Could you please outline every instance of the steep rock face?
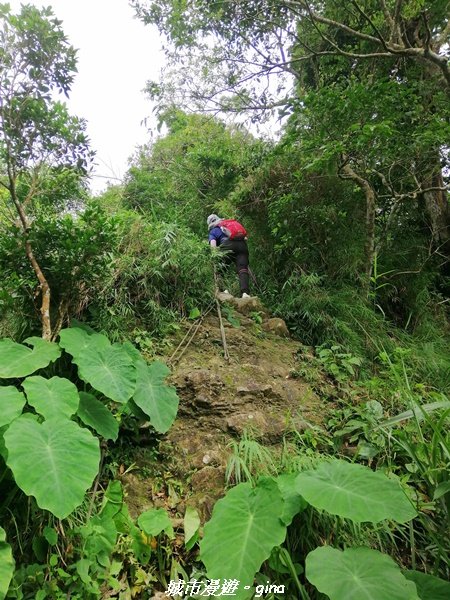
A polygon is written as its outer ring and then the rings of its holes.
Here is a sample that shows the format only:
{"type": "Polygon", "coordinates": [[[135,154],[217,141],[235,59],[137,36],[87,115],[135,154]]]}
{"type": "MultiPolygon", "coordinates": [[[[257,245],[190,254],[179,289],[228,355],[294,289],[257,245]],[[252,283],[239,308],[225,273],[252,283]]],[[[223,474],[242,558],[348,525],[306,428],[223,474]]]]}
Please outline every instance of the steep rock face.
{"type": "Polygon", "coordinates": [[[296,354],[299,344],[286,336],[287,326],[278,318],[275,329],[264,327],[271,320],[257,298],[237,299],[227,296],[224,301],[226,307],[232,306],[234,311],[231,315],[225,307],[223,318],[230,360],[224,361],[219,321],[217,315],[210,315],[205,319],[192,343],[174,369],[170,382],[176,386],[180,399],[179,416],[167,436],[167,440],[176,456],[180,472],[194,473],[191,479],[194,494],[200,494],[203,504],[211,504],[210,499],[216,499],[223,488],[225,468],[230,451],[230,440],[240,437],[247,430],[260,442],[267,445],[281,445],[284,436],[291,431],[305,429],[306,423],[321,420],[320,400],[305,382],[290,376],[296,365],[296,354]],[[257,322],[248,316],[252,313],[257,315],[257,322]],[[217,484],[222,480],[222,487],[217,484]]]}
{"type": "MultiPolygon", "coordinates": [[[[291,339],[284,321],[270,317],[257,298],[237,299],[223,293],[219,298],[222,304],[222,317],[230,358],[227,362],[224,358],[219,318],[212,312],[205,318],[178,363],[172,365],[170,383],[176,386],[180,400],[177,420],[161,442],[162,452],[170,466],[170,473],[184,484],[187,501],[198,508],[202,520],[209,519],[214,502],[224,493],[226,465],[231,452],[230,443],[239,439],[246,430],[262,444],[281,449],[284,436],[321,421],[327,408],[306,382],[292,376],[296,368],[299,343],[291,339]]],[[[150,491],[146,497],[157,506],[160,499],[151,497],[150,491]]],[[[128,496],[133,496],[133,485],[127,488],[128,496]]]]}

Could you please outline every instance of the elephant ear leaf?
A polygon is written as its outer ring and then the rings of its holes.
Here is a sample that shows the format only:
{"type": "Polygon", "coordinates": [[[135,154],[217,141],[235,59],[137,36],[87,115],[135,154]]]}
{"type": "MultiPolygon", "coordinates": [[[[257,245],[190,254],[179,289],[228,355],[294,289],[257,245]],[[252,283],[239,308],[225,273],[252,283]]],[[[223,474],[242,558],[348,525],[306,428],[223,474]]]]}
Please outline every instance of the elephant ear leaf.
{"type": "Polygon", "coordinates": [[[81,328],[69,328],[60,332],[60,345],[73,357],[73,361],[78,367],[78,373],[81,379],[109,398],[119,403],[125,404],[132,396],[136,385],[136,370],[131,357],[125,348],[118,344],[112,345],[104,334],[90,334],[81,328]]]}
{"type": "Polygon", "coordinates": [[[363,465],[351,464],[342,460],[334,460],[320,465],[317,469],[300,473],[297,477],[295,483],[296,491],[312,506],[357,522],[379,522],[385,519],[391,519],[401,523],[407,522],[417,515],[416,510],[402,489],[398,481],[389,478],[381,472],[375,472],[363,465]]]}
{"type": "Polygon", "coordinates": [[[396,563],[388,556],[378,551],[366,547],[352,548],[343,551],[327,546],[317,548],[306,556],[305,571],[307,579],[321,592],[332,600],[364,599],[369,600],[420,600],[413,582],[407,580],[396,563]]]}
{"type": "Polygon", "coordinates": [[[14,561],[11,546],[6,541],[6,534],[3,528],[0,526],[0,599],[5,598],[14,572],[14,561]]]}
{"type": "Polygon", "coordinates": [[[79,427],[75,422],[65,418],[48,419],[41,424],[32,415],[24,414],[13,421],[4,434],[5,445],[8,452],[7,463],[13,474],[17,485],[28,495],[34,496],[40,508],[47,509],[60,519],[67,517],[71,512],[83,502],[86,491],[91,485],[98,472],[100,456],[98,440],[86,429],[79,427]],[[30,457],[32,457],[32,468],[30,468],[30,457]]]}
{"type": "Polygon", "coordinates": [[[91,385],[95,389],[103,393],[106,397],[123,404],[129,400],[135,391],[136,383],[136,370],[129,355],[124,349],[119,346],[113,346],[98,351],[93,348],[89,348],[83,355],[73,360],[78,366],[79,377],[91,385]]]}
{"type": "Polygon", "coordinates": [[[0,389],[0,428],[10,423],[21,414],[26,401],[24,394],[22,393],[13,386],[2,386],[0,389]]]}
{"type": "Polygon", "coordinates": [[[35,408],[36,412],[40,414],[46,419],[53,418],[59,416],[70,418],[76,411],[79,403],[79,399],[77,387],[73,383],[67,379],[54,376],[50,379],[46,379],[40,376],[33,376],[26,379],[23,383],[23,388],[26,394],[28,403],[35,408]]]}
{"type": "Polygon", "coordinates": [[[99,435],[106,439],[116,440],[118,436],[119,428],[118,422],[108,408],[99,400],[91,394],[83,392],[79,392],[80,401],[77,414],[85,425],[92,427],[99,435]]]}
{"type": "Polygon", "coordinates": [[[165,379],[171,370],[162,362],[156,361],[149,365],[141,359],[136,361],[137,377],[136,390],[133,397],[135,403],[149,418],[152,425],[159,433],[166,433],[173,423],[177,414],[179,399],[175,388],[170,386],[165,383],[165,379]]]}
{"type": "Polygon", "coordinates": [[[448,600],[450,597],[450,582],[441,579],[435,576],[412,570],[404,572],[405,577],[410,581],[412,581],[416,584],[417,590],[421,600],[448,600]]]}
{"type": "Polygon", "coordinates": [[[94,348],[98,351],[112,346],[107,337],[101,334],[93,333],[89,333],[84,329],[77,327],[61,330],[60,335],[59,345],[67,352],[75,358],[82,356],[89,348],[94,348]]]}
{"type": "Polygon", "coordinates": [[[0,340],[0,378],[15,378],[24,377],[38,370],[46,367],[52,362],[58,359],[61,353],[59,346],[55,343],[47,341],[37,337],[26,338],[25,343],[33,348],[15,342],[7,338],[0,340]]]}
{"type": "Polygon", "coordinates": [[[138,521],[139,527],[143,530],[146,535],[155,537],[164,531],[170,538],[174,537],[173,527],[170,519],[166,511],[161,508],[154,508],[146,511],[139,516],[138,521]]]}
{"type": "Polygon", "coordinates": [[[297,474],[294,473],[290,474],[285,474],[279,475],[276,479],[277,484],[284,501],[283,505],[284,507],[281,517],[282,521],[288,526],[290,525],[295,515],[303,511],[308,505],[308,504],[298,493],[295,488],[295,482],[297,474]]]}
{"type": "Polygon", "coordinates": [[[249,483],[242,483],[229,490],[224,498],[216,502],[211,520],[205,524],[203,539],[200,544],[201,557],[206,567],[208,577],[212,579],[228,578],[239,580],[241,584],[235,595],[238,600],[252,598],[254,577],[264,561],[268,559],[273,548],[285,541],[286,527],[281,519],[284,502],[276,481],[270,478],[263,478],[254,489],[249,483]]]}

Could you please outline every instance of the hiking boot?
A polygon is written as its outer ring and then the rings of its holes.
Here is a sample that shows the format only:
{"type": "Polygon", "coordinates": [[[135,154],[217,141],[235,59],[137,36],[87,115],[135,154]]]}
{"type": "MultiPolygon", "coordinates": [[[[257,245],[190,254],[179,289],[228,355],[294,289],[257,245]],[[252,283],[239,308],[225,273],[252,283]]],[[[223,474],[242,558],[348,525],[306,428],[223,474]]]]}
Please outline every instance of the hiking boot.
{"type": "Polygon", "coordinates": [[[252,297],[248,294],[244,292],[242,295],[242,298],[249,298],[252,297]]]}

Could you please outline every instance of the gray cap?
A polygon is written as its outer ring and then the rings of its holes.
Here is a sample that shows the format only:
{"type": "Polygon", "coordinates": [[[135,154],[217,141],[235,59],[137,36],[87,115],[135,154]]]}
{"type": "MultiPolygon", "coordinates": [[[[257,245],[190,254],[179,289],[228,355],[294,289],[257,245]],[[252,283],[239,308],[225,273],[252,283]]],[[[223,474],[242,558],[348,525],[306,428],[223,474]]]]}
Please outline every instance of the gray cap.
{"type": "Polygon", "coordinates": [[[208,229],[210,229],[216,226],[222,219],[218,216],[216,214],[212,214],[208,216],[207,221],[208,229]]]}

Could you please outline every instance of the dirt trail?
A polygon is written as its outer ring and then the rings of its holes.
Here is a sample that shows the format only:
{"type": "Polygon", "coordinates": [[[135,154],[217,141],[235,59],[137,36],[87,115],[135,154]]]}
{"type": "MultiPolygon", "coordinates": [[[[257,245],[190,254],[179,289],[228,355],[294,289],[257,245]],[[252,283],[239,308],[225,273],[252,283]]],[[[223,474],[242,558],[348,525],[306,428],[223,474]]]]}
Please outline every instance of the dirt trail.
{"type": "MultiPolygon", "coordinates": [[[[282,319],[271,319],[257,299],[240,300],[222,296],[222,304],[229,320],[224,319],[230,361],[224,360],[218,315],[212,313],[205,318],[194,339],[174,369],[170,381],[177,389],[180,399],[179,413],[175,422],[162,443],[163,453],[171,459],[170,471],[185,483],[191,502],[198,507],[203,518],[208,518],[213,504],[223,493],[225,468],[230,451],[228,445],[231,439],[239,438],[245,430],[250,430],[261,443],[272,446],[280,445],[286,433],[294,429],[303,430],[307,423],[321,423],[326,407],[306,382],[291,375],[299,364],[296,359],[299,343],[289,338],[287,329],[282,319]]],[[[129,499],[133,504],[133,496],[144,493],[134,476],[127,481],[129,499]]],[[[151,504],[159,504],[153,497],[151,504]]]]}

